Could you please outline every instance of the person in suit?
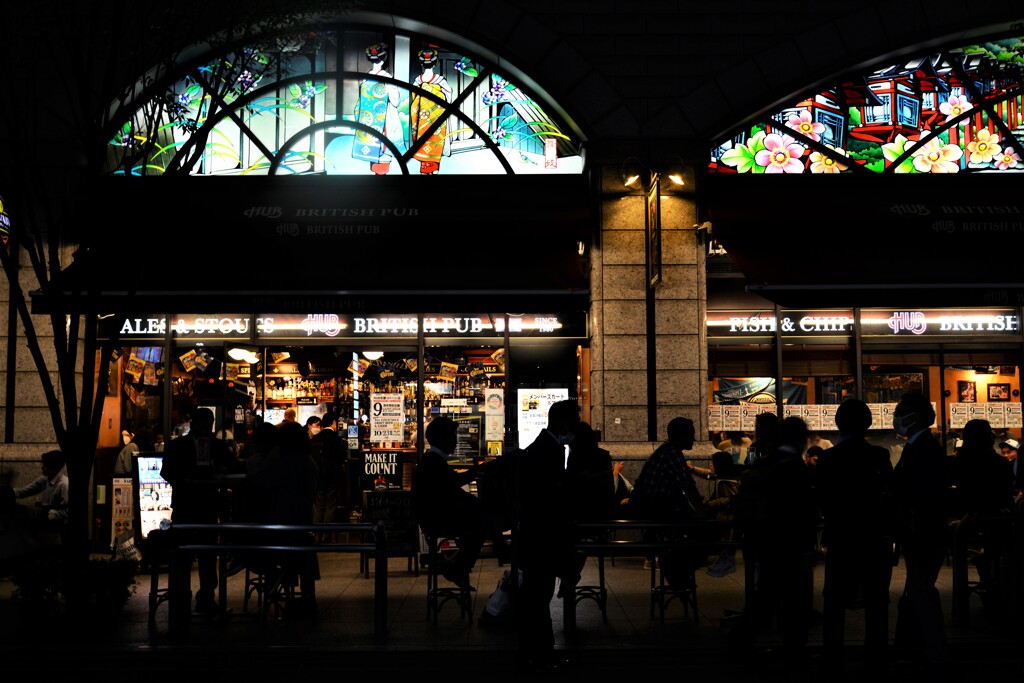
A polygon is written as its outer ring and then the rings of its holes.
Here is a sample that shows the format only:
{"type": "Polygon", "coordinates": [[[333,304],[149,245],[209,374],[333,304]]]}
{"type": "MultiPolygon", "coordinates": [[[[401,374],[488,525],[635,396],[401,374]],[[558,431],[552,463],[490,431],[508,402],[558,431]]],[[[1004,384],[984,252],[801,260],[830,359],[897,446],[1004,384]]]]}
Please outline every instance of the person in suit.
{"type": "Polygon", "coordinates": [[[888,450],[871,444],[865,439],[872,422],[871,411],[866,403],[858,399],[847,399],[837,409],[835,418],[840,434],[839,444],[821,452],[816,469],[815,491],[824,520],[823,544],[827,549],[825,560],[823,631],[826,664],[837,677],[842,666],[846,609],[859,598],[863,600],[865,665],[879,672],[884,668],[888,641],[888,594],[892,571],[892,467],[888,450]]]}
{"type": "Polygon", "coordinates": [[[471,573],[480,554],[486,535],[486,516],[482,500],[463,488],[476,479],[477,470],[472,467],[459,474],[448,463],[448,457],[455,452],[458,438],[458,424],[450,418],[441,416],[430,421],[424,432],[429,446],[414,470],[412,485],[414,511],[417,522],[427,536],[453,538],[457,540],[458,550],[448,567],[442,571],[442,577],[464,590],[473,590],[470,580],[471,573]]]}
{"type": "Polygon", "coordinates": [[[575,431],[581,420],[579,404],[572,399],[554,402],[549,409],[547,426],[521,454],[518,481],[518,531],[515,542],[516,558],[523,575],[516,610],[518,636],[517,655],[517,669],[523,673],[546,673],[558,668],[554,653],[554,636],[549,604],[555,593],[556,580],[572,571],[572,542],[567,504],[569,480],[566,474],[567,448],[573,442],[575,431]]]}
{"type": "Polygon", "coordinates": [[[314,511],[314,523],[330,523],[344,520],[338,518],[338,508],[351,506],[352,502],[348,497],[346,468],[348,457],[347,441],[341,437],[337,430],[339,414],[329,411],[321,417],[319,424],[320,430],[310,441],[311,453],[318,469],[317,486],[314,511]]]}
{"type": "MultiPolygon", "coordinates": [[[[213,438],[214,412],[208,408],[199,408],[192,414],[191,427],[188,434],[173,440],[166,446],[160,474],[172,486],[174,493],[172,523],[214,524],[220,521],[221,506],[217,477],[235,469],[229,449],[223,440],[213,438]]],[[[218,608],[214,596],[218,583],[216,555],[204,552],[197,555],[199,588],[195,598],[195,612],[212,614],[218,608]]]]}
{"type": "Polygon", "coordinates": [[[946,501],[948,484],[947,459],[944,450],[931,433],[930,428],[936,417],[932,403],[920,391],[909,391],[901,397],[893,413],[893,427],[897,435],[906,439],[902,454],[894,468],[893,491],[897,509],[897,541],[905,564],[906,576],[895,631],[894,646],[909,650],[930,673],[940,676],[946,660],[946,641],[940,597],[935,584],[947,553],[948,539],[948,520],[946,501]]]}

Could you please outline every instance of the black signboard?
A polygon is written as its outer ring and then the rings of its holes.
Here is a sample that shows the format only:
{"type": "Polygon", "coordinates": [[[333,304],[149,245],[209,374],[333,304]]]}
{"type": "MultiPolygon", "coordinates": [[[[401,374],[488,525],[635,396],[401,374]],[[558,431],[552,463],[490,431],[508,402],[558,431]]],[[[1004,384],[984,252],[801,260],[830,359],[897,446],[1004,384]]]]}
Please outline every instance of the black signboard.
{"type": "Polygon", "coordinates": [[[363,491],[363,521],[373,523],[383,520],[385,527],[389,556],[410,556],[419,552],[419,533],[414,511],[412,492],[404,490],[388,490],[384,491],[363,491]]]}

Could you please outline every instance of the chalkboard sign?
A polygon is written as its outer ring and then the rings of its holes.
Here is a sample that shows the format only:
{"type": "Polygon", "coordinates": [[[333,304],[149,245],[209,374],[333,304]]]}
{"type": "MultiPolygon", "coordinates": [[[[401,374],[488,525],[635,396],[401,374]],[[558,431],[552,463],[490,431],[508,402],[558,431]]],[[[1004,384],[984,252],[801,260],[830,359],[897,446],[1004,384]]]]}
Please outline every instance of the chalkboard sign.
{"type": "Polygon", "coordinates": [[[373,523],[383,520],[387,537],[388,555],[394,557],[411,556],[419,553],[419,534],[414,512],[412,492],[403,490],[389,490],[385,491],[363,491],[363,521],[373,523]]]}

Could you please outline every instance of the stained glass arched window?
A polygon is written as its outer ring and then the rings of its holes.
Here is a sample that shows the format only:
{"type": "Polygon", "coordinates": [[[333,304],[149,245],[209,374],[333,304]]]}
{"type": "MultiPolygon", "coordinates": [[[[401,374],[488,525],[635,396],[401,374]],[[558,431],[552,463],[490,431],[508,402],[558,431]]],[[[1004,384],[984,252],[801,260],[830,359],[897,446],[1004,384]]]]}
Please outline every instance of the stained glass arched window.
{"type": "Polygon", "coordinates": [[[929,53],[882,66],[844,79],[830,87],[816,89],[749,123],[713,148],[709,168],[712,172],[768,174],[891,173],[904,174],[1024,171],[1024,145],[1024,38],[1010,37],[929,53]]]}
{"type": "Polygon", "coordinates": [[[138,107],[110,142],[110,171],[114,174],[137,175],[185,174],[204,176],[224,175],[551,174],[582,173],[581,134],[558,113],[557,107],[484,58],[429,36],[376,26],[333,26],[304,32],[293,30],[262,42],[226,48],[180,64],[174,77],[139,88],[138,107]]]}

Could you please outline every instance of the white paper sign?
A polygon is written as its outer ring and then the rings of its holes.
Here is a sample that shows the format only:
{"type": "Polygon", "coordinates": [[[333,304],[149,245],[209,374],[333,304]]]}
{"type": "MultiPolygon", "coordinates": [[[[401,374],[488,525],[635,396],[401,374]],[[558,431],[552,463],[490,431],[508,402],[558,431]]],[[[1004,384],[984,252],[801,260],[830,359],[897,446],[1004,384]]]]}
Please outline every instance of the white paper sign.
{"type": "Polygon", "coordinates": [[[549,409],[553,403],[569,398],[569,391],[566,387],[559,389],[518,389],[517,398],[518,431],[519,447],[524,448],[530,445],[547,425],[549,409]]]}
{"type": "Polygon", "coordinates": [[[400,393],[373,393],[370,415],[371,442],[377,443],[384,442],[400,442],[404,440],[403,428],[405,417],[404,395],[400,393]]]}

